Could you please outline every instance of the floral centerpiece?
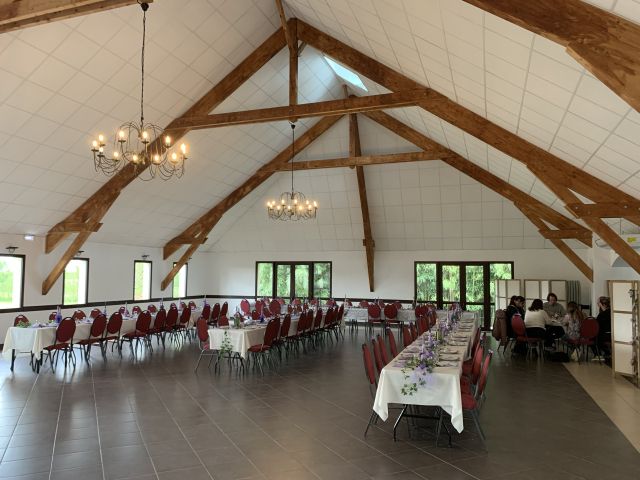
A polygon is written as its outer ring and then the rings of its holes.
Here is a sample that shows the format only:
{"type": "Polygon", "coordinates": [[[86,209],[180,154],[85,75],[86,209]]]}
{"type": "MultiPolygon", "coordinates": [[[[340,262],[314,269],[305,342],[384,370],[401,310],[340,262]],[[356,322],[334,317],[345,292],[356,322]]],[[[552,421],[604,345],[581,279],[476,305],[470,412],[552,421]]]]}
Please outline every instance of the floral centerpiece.
{"type": "Polygon", "coordinates": [[[431,331],[424,338],[419,353],[406,362],[402,370],[405,379],[405,383],[401,389],[402,395],[412,395],[417,392],[419,386],[422,387],[426,386],[428,376],[433,370],[437,362],[437,356],[438,340],[432,336],[431,331]]]}
{"type": "Polygon", "coordinates": [[[226,354],[231,355],[232,351],[232,347],[228,334],[228,333],[225,329],[223,338],[219,351],[220,356],[224,356],[226,354]]]}

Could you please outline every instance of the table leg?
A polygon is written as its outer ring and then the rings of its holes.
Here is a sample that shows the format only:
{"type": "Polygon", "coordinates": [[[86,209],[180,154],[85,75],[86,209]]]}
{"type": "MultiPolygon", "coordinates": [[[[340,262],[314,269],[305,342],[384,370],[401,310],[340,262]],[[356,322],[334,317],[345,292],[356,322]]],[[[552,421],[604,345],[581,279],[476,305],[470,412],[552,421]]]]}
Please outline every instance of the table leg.
{"type": "Polygon", "coordinates": [[[14,370],[14,365],[16,356],[16,352],[15,349],[12,349],[12,356],[10,370],[12,373],[14,370]]]}

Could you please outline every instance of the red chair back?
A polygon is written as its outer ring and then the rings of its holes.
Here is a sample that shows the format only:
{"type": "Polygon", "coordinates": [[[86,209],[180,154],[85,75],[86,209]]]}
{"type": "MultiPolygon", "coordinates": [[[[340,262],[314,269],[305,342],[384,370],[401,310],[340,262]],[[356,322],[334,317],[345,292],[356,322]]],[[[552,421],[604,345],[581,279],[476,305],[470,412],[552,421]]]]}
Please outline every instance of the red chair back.
{"type": "Polygon", "coordinates": [[[28,325],[30,323],[28,319],[25,315],[21,314],[19,314],[19,315],[15,317],[13,325],[14,327],[19,325],[20,324],[26,324],[28,325]]]}
{"type": "Polygon", "coordinates": [[[208,304],[206,304],[203,308],[201,315],[201,317],[205,319],[205,321],[209,321],[211,313],[211,306],[208,304]]]}
{"type": "Polygon", "coordinates": [[[415,307],[415,314],[416,318],[420,317],[421,316],[425,316],[427,313],[427,307],[424,305],[420,305],[415,307]]]}
{"type": "Polygon", "coordinates": [[[240,310],[242,311],[244,315],[249,315],[251,310],[249,301],[247,299],[243,299],[240,303],[240,310]]]}
{"type": "Polygon", "coordinates": [[[252,320],[258,320],[260,317],[260,313],[256,310],[255,309],[251,312],[251,316],[252,320]]]}
{"type": "Polygon", "coordinates": [[[480,338],[480,333],[481,335],[480,329],[479,327],[476,331],[472,345],[472,347],[471,351],[474,352],[478,349],[480,338]]]}
{"type": "Polygon", "coordinates": [[[58,312],[54,311],[50,313],[49,317],[49,321],[55,320],[56,318],[57,313],[58,312]]]}
{"type": "Polygon", "coordinates": [[[276,299],[280,304],[281,306],[285,305],[285,302],[283,298],[280,297],[276,299]]]}
{"type": "Polygon", "coordinates": [[[115,312],[111,314],[111,315],[107,324],[106,328],[109,335],[114,335],[119,334],[122,326],[123,320],[121,312],[115,312]]]}
{"type": "Polygon", "coordinates": [[[265,332],[263,343],[264,346],[271,346],[273,342],[276,338],[280,330],[280,319],[277,317],[268,322],[265,332]]]}
{"type": "Polygon", "coordinates": [[[149,330],[152,319],[151,314],[147,311],[142,311],[138,316],[136,323],[136,331],[146,334],[149,330]]]}
{"type": "MultiPolygon", "coordinates": [[[[316,329],[320,328],[320,327],[322,323],[323,316],[323,312],[321,308],[318,308],[318,309],[315,315],[315,319],[313,324],[313,328],[316,329]]],[[[328,309],[327,314],[328,315],[329,315],[329,311],[333,311],[328,309]]]]}
{"type": "Polygon", "coordinates": [[[94,319],[90,331],[90,337],[93,338],[102,337],[104,333],[107,323],[107,319],[105,314],[99,313],[94,319]]]}
{"type": "Polygon", "coordinates": [[[424,333],[428,330],[428,323],[425,317],[418,317],[416,321],[417,327],[417,331],[418,335],[422,335],[424,333]]]}
{"type": "Polygon", "coordinates": [[[189,321],[191,317],[191,309],[189,308],[184,308],[181,313],[180,318],[180,324],[182,325],[186,325],[189,321]]]}
{"type": "Polygon", "coordinates": [[[375,385],[377,384],[374,367],[373,360],[371,356],[371,353],[366,343],[362,343],[363,361],[366,375],[370,385],[375,385]]]}
{"type": "Polygon", "coordinates": [[[149,304],[147,310],[151,313],[157,313],[158,309],[154,304],[149,304]]]}
{"type": "Polygon", "coordinates": [[[120,314],[124,314],[126,311],[126,307],[122,306],[120,306],[118,311],[120,314]]]}
{"type": "Polygon", "coordinates": [[[413,323],[411,323],[410,326],[411,335],[413,340],[414,342],[418,335],[416,327],[417,326],[413,323]]]}
{"type": "Polygon", "coordinates": [[[98,317],[97,316],[101,314],[101,311],[97,308],[95,308],[91,310],[90,314],[90,318],[94,319],[98,317]]]}
{"type": "Polygon", "coordinates": [[[394,302],[393,304],[396,308],[397,310],[401,310],[402,308],[402,303],[398,301],[394,302]]]}
{"type": "Polygon", "coordinates": [[[262,311],[262,315],[266,318],[270,318],[273,316],[268,306],[264,305],[262,311]]]}
{"type": "Polygon", "coordinates": [[[409,346],[413,341],[412,335],[411,334],[410,327],[407,325],[403,325],[402,328],[403,340],[403,344],[405,348],[409,346]]]}
{"type": "Polygon", "coordinates": [[[165,309],[164,308],[159,310],[156,314],[153,327],[155,331],[160,331],[165,329],[167,321],[167,313],[165,309]]]}
{"type": "Polygon", "coordinates": [[[378,348],[380,352],[380,355],[384,366],[386,366],[389,362],[389,358],[385,345],[384,341],[381,336],[382,335],[378,334],[376,339],[378,348]]]}
{"type": "Polygon", "coordinates": [[[218,322],[217,323],[218,327],[229,326],[229,322],[227,317],[223,315],[218,318],[218,322]]]}
{"type": "Polygon", "coordinates": [[[170,305],[170,309],[177,309],[177,306],[175,302],[172,302],[170,305]]]}
{"type": "Polygon", "coordinates": [[[220,316],[221,315],[227,316],[228,312],[228,302],[225,301],[222,305],[220,312],[220,316]]]}
{"type": "Polygon", "coordinates": [[[72,339],[75,333],[76,327],[75,320],[71,317],[65,317],[60,323],[56,331],[56,343],[69,343],[72,339]]]}
{"type": "Polygon", "coordinates": [[[270,311],[272,315],[279,315],[281,312],[281,305],[278,301],[274,299],[269,304],[269,311],[270,311]]]}
{"type": "Polygon", "coordinates": [[[196,328],[198,337],[200,342],[204,344],[209,341],[208,326],[206,318],[199,318],[196,323],[196,328]]]}
{"type": "Polygon", "coordinates": [[[259,316],[262,312],[264,305],[261,300],[257,300],[255,304],[255,310],[259,316]]]}
{"type": "Polygon", "coordinates": [[[397,316],[397,307],[393,304],[389,304],[384,307],[384,314],[386,319],[392,321],[396,320],[397,316]]]}
{"type": "Polygon", "coordinates": [[[587,317],[581,322],[580,327],[580,338],[585,340],[589,340],[593,339],[598,336],[599,330],[599,325],[597,321],[594,317],[587,317]]]}
{"type": "Polygon", "coordinates": [[[489,368],[492,358],[493,352],[490,350],[484,360],[482,371],[477,385],[476,394],[476,398],[480,398],[482,395],[486,386],[489,368]]]}
{"type": "Polygon", "coordinates": [[[484,354],[484,349],[481,347],[474,352],[473,361],[471,373],[471,377],[470,379],[472,384],[477,384],[479,376],[480,376],[482,367],[482,362],[484,354]]]}
{"type": "Polygon", "coordinates": [[[368,301],[364,300],[361,300],[359,303],[360,308],[368,308],[369,304],[368,301]]]}
{"type": "Polygon", "coordinates": [[[169,330],[170,329],[177,323],[179,314],[177,308],[170,308],[168,312],[167,311],[166,326],[169,330]]]}
{"type": "Polygon", "coordinates": [[[142,311],[140,307],[136,305],[132,309],[132,313],[133,315],[140,314],[142,311]]]}
{"type": "Polygon", "coordinates": [[[286,314],[282,323],[280,333],[280,338],[288,337],[291,324],[291,316],[290,314],[286,314]]]}
{"type": "Polygon", "coordinates": [[[182,310],[186,308],[187,308],[187,306],[185,302],[184,301],[180,301],[180,309],[182,310]]]}
{"type": "Polygon", "coordinates": [[[301,301],[299,298],[294,298],[293,302],[291,303],[296,306],[301,305],[302,302],[301,301]]]}
{"type": "Polygon", "coordinates": [[[389,343],[389,347],[393,358],[395,358],[398,354],[397,347],[394,334],[390,328],[386,329],[387,338],[389,343]]]}
{"type": "Polygon", "coordinates": [[[438,320],[437,311],[434,309],[428,309],[426,314],[427,324],[427,329],[431,330],[438,320]]]}
{"type": "Polygon", "coordinates": [[[197,306],[195,302],[196,301],[189,301],[188,305],[189,307],[189,308],[193,309],[197,308],[197,306]]]}
{"type": "Polygon", "coordinates": [[[517,337],[526,337],[526,327],[524,321],[519,313],[517,313],[512,316],[511,321],[512,328],[517,337]]]}
{"type": "Polygon", "coordinates": [[[219,303],[215,303],[212,310],[211,315],[210,317],[212,321],[217,321],[220,315],[220,305],[219,303]]]}
{"type": "Polygon", "coordinates": [[[381,311],[380,306],[375,304],[372,304],[367,307],[369,320],[379,320],[381,316],[381,311]]]}
{"type": "Polygon", "coordinates": [[[75,320],[81,320],[85,318],[86,318],[86,314],[81,310],[77,310],[73,313],[72,318],[75,320]]]}
{"type": "Polygon", "coordinates": [[[385,365],[384,365],[380,351],[380,349],[378,348],[376,339],[371,338],[371,340],[374,356],[376,366],[379,376],[381,372],[385,365]]]}

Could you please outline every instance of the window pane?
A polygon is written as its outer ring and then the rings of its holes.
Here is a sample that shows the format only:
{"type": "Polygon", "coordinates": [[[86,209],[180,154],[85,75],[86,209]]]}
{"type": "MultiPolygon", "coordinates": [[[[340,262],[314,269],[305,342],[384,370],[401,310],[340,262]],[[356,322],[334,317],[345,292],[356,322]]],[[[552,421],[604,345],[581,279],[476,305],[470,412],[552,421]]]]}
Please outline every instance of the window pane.
{"type": "Polygon", "coordinates": [[[175,298],[181,298],[187,296],[187,289],[186,291],[187,283],[187,272],[188,264],[184,264],[174,278],[172,284],[172,296],[175,298]]]}
{"type": "Polygon", "coordinates": [[[277,265],[276,280],[276,290],[277,288],[276,296],[281,297],[289,298],[291,294],[291,265],[277,265]]]}
{"type": "Polygon", "coordinates": [[[82,304],[87,302],[87,286],[88,260],[78,259],[72,259],[67,265],[64,272],[63,295],[63,305],[76,304],[82,304]]]}
{"type": "Polygon", "coordinates": [[[295,265],[295,297],[309,297],[309,281],[310,265],[295,265]]]}
{"type": "MultiPolygon", "coordinates": [[[[491,263],[489,277],[490,275],[489,283],[491,302],[493,304],[495,304],[495,280],[504,279],[513,279],[512,263],[491,263]]],[[[492,319],[493,317],[493,311],[492,313],[492,319]]]]}
{"type": "Polygon", "coordinates": [[[445,302],[460,302],[460,265],[442,265],[442,286],[443,296],[442,300],[445,302]]]}
{"type": "Polygon", "coordinates": [[[435,303],[436,299],[436,264],[432,263],[416,263],[416,300],[422,302],[430,301],[435,303]]]}
{"type": "Polygon", "coordinates": [[[22,278],[22,265],[23,257],[0,256],[0,308],[21,308],[22,278]]]}
{"type": "Polygon", "coordinates": [[[482,321],[483,318],[484,320],[484,306],[482,305],[473,305],[467,304],[465,308],[466,310],[471,311],[475,311],[479,312],[477,318],[478,318],[482,321]]]}
{"type": "Polygon", "coordinates": [[[327,262],[323,262],[321,263],[314,263],[314,289],[313,296],[317,298],[329,298],[331,295],[330,289],[331,281],[331,265],[327,262]]]}
{"type": "Polygon", "coordinates": [[[484,265],[465,265],[466,281],[466,302],[484,302],[484,265]]]}
{"type": "Polygon", "coordinates": [[[151,262],[134,261],[134,300],[147,300],[151,298],[151,262]]]}
{"type": "Polygon", "coordinates": [[[257,296],[262,297],[273,297],[273,263],[259,262],[257,269],[257,296]]]}

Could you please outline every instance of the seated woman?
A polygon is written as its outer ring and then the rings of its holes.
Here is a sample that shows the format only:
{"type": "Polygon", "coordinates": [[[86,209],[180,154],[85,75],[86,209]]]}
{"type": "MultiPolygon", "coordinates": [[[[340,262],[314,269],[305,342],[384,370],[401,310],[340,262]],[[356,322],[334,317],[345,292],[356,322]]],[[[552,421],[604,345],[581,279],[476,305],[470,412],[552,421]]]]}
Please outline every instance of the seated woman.
{"type": "Polygon", "coordinates": [[[580,329],[582,320],[585,318],[579,305],[575,302],[572,301],[567,303],[567,312],[562,322],[564,326],[565,334],[565,338],[571,340],[577,340],[580,336],[580,329]]]}
{"type": "Polygon", "coordinates": [[[610,349],[611,345],[611,321],[610,298],[605,296],[600,296],[598,302],[599,312],[597,317],[597,321],[599,325],[599,331],[597,339],[597,344],[600,352],[604,353],[606,359],[610,357],[611,353],[610,349]]]}
{"type": "Polygon", "coordinates": [[[551,323],[551,320],[543,308],[543,303],[541,299],[535,299],[532,303],[525,315],[524,320],[526,328],[527,336],[534,338],[547,338],[546,326],[551,323]]]}

